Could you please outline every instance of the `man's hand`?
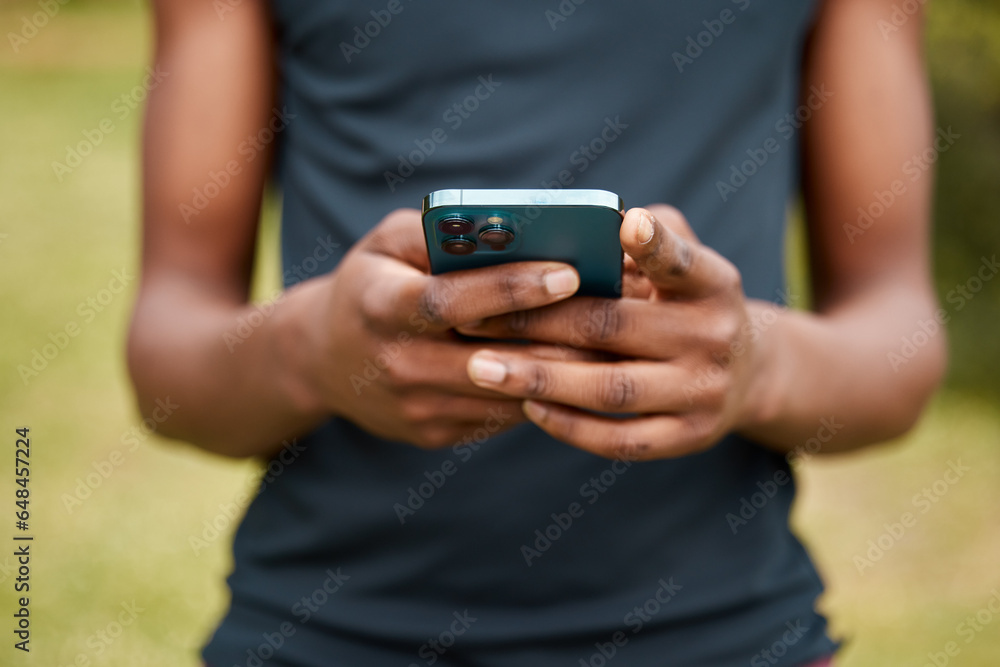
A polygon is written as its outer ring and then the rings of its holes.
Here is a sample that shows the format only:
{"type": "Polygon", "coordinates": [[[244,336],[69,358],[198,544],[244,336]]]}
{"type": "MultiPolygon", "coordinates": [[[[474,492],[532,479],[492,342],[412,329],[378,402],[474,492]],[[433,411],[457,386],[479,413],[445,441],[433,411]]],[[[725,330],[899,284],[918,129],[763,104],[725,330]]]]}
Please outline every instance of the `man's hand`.
{"type": "Polygon", "coordinates": [[[535,310],[488,319],[476,326],[459,327],[462,332],[498,338],[524,338],[577,348],[604,350],[628,357],[625,361],[597,362],[537,358],[517,351],[482,350],[469,358],[468,375],[477,385],[524,399],[524,411],[531,420],[554,437],[602,456],[651,459],[682,455],[705,449],[747,420],[753,405],[747,398],[760,351],[737,268],[713,250],[701,245],[678,210],[663,205],[628,211],[619,234],[627,257],[625,299],[577,298],[535,310]],[[633,417],[619,419],[596,415],[586,410],[613,413],[640,413],[633,417]]]}
{"type": "MultiPolygon", "coordinates": [[[[553,304],[573,294],[579,286],[579,275],[568,265],[555,262],[523,262],[433,276],[427,275],[427,257],[418,210],[403,209],[393,212],[352,248],[325,284],[326,304],[307,325],[301,361],[314,395],[324,409],[349,419],[373,434],[426,447],[448,446],[486,423],[492,433],[524,421],[519,400],[472,383],[465,372],[469,357],[485,345],[461,340],[452,329],[464,323],[553,304]]],[[[498,343],[485,346],[496,354],[517,354],[524,359],[565,358],[583,360],[595,356],[583,350],[564,353],[551,346],[498,343]]]]}

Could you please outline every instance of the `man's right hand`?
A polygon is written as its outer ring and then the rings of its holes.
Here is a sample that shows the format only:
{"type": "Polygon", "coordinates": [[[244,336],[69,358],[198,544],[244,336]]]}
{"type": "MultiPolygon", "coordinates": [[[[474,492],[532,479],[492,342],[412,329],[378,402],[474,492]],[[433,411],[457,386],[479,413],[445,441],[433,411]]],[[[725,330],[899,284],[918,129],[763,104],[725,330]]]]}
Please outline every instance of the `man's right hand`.
{"type": "MultiPolygon", "coordinates": [[[[163,399],[180,406],[167,419],[157,422],[157,432],[232,457],[273,455],[285,440],[309,432],[332,415],[341,415],[374,434],[424,446],[444,446],[485,425],[492,409],[511,415],[504,428],[524,419],[517,401],[471,384],[464,371],[473,347],[449,331],[455,325],[557,301],[577,288],[574,274],[551,292],[544,286],[564,265],[544,262],[519,264],[432,277],[427,274],[427,256],[417,211],[395,211],[352,249],[333,273],[305,281],[286,292],[267,317],[236,345],[229,344],[242,321],[260,314],[248,299],[262,192],[269,170],[271,145],[248,161],[240,152],[241,142],[270,126],[276,111],[274,27],[266,0],[248,0],[221,21],[212,4],[197,0],[155,0],[156,34],[155,67],[167,75],[149,94],[144,134],[142,280],[129,332],[128,363],[142,416],[153,417],[163,399]],[[204,207],[192,208],[192,194],[204,190],[209,175],[232,163],[240,170],[204,207]]],[[[561,353],[559,347],[525,346],[540,355],[561,353]]]]}
{"type": "Polygon", "coordinates": [[[579,276],[569,265],[556,262],[523,262],[429,276],[419,211],[402,209],[392,212],[352,248],[332,274],[318,280],[325,283],[326,301],[306,326],[303,354],[297,356],[314,398],[330,411],[381,437],[429,448],[448,446],[486,424],[492,432],[525,421],[519,401],[474,385],[465,371],[470,354],[483,348],[514,349],[544,357],[588,359],[591,353],[538,344],[464,342],[452,328],[492,316],[544,306],[571,296],[579,287],[579,276]]]}

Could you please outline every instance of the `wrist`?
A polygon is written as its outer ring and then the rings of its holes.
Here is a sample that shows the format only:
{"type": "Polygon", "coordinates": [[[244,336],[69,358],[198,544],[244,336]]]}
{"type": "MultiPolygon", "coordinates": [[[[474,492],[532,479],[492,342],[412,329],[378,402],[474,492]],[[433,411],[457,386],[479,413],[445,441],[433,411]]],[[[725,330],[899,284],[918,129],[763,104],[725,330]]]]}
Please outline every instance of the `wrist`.
{"type": "Polygon", "coordinates": [[[287,290],[276,307],[273,320],[272,353],[277,362],[277,380],[281,390],[294,410],[301,415],[319,419],[331,416],[333,411],[327,399],[321,370],[325,365],[318,362],[326,355],[325,336],[321,314],[325,311],[333,275],[329,274],[306,281],[287,290]]]}
{"type": "Polygon", "coordinates": [[[792,315],[787,309],[774,303],[754,300],[747,300],[747,308],[750,327],[751,351],[747,372],[748,377],[742,406],[735,429],[743,435],[757,439],[768,440],[767,434],[775,429],[784,413],[791,379],[789,346],[784,335],[786,320],[792,315]]]}

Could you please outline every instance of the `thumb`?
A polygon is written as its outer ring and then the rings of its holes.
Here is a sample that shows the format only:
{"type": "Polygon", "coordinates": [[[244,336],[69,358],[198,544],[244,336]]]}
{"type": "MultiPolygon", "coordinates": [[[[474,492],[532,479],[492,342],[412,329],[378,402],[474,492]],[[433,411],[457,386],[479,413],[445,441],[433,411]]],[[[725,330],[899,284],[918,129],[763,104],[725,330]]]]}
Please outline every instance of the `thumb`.
{"type": "Polygon", "coordinates": [[[426,273],[429,272],[429,260],[422,225],[420,211],[410,208],[401,208],[391,212],[357,243],[359,248],[366,252],[388,256],[405,263],[426,273]]]}

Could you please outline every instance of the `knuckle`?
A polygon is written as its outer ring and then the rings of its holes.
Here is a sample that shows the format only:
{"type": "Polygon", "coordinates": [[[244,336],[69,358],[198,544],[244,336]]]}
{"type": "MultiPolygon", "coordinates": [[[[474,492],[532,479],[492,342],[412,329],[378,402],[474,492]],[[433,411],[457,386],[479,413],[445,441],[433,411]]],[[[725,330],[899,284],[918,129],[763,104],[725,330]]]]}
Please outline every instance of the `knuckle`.
{"type": "Polygon", "coordinates": [[[421,423],[426,421],[432,416],[432,410],[428,403],[418,398],[412,398],[402,401],[400,408],[400,413],[404,420],[412,424],[421,423]]]}
{"type": "Polygon", "coordinates": [[[609,342],[617,338],[624,326],[624,319],[616,301],[608,299],[602,301],[599,311],[601,315],[599,319],[600,323],[598,338],[598,342],[609,342]]]}
{"type": "Polygon", "coordinates": [[[616,431],[612,437],[613,439],[608,451],[610,458],[626,461],[637,461],[642,460],[650,455],[652,451],[652,444],[644,440],[638,440],[633,437],[627,429],[622,428],[616,431]]]}
{"type": "Polygon", "coordinates": [[[650,274],[654,274],[661,268],[661,264],[654,253],[640,258],[635,260],[636,267],[635,271],[637,276],[641,278],[647,278],[650,274]]]}
{"type": "Polygon", "coordinates": [[[704,334],[703,342],[704,346],[716,363],[725,367],[731,363],[733,352],[738,349],[738,343],[740,339],[741,325],[741,319],[737,313],[727,311],[714,314],[703,330],[704,334]]]}
{"type": "Polygon", "coordinates": [[[639,394],[639,388],[635,380],[626,372],[619,368],[611,368],[600,383],[599,400],[602,405],[614,409],[626,409],[634,405],[639,394]]]}
{"type": "Polygon", "coordinates": [[[692,270],[695,260],[695,254],[689,242],[677,236],[674,236],[670,245],[667,265],[669,274],[678,277],[683,277],[688,275],[692,270]]]}
{"type": "Polygon", "coordinates": [[[386,383],[392,387],[403,388],[411,386],[417,381],[418,375],[418,370],[407,356],[401,356],[386,363],[381,376],[385,378],[386,383]]]}
{"type": "Polygon", "coordinates": [[[697,447],[704,447],[714,442],[716,436],[717,420],[713,412],[708,411],[699,411],[688,413],[684,418],[685,425],[691,442],[697,447]]]}
{"type": "Polygon", "coordinates": [[[532,362],[526,370],[525,391],[530,397],[544,397],[551,393],[553,386],[553,379],[550,371],[548,367],[542,364],[532,362]]]}
{"type": "Polygon", "coordinates": [[[739,270],[731,262],[720,257],[721,261],[721,266],[719,279],[721,287],[727,292],[742,294],[743,290],[742,280],[742,276],[739,270]]]}
{"type": "Polygon", "coordinates": [[[507,329],[513,333],[523,333],[529,330],[534,319],[534,315],[530,311],[522,310],[518,310],[512,312],[505,316],[504,321],[507,329]]]}
{"type": "Polygon", "coordinates": [[[716,413],[724,408],[731,386],[731,377],[727,374],[720,374],[720,376],[713,379],[710,383],[706,391],[701,395],[701,406],[713,413],[716,413]]]}
{"type": "Polygon", "coordinates": [[[370,330],[377,329],[384,325],[388,315],[386,305],[386,300],[383,298],[379,298],[375,291],[373,284],[368,284],[362,291],[358,306],[358,311],[365,329],[370,330]]]}
{"type": "Polygon", "coordinates": [[[416,307],[418,316],[424,319],[433,325],[439,326],[446,323],[449,301],[443,291],[435,284],[431,284],[421,292],[418,298],[416,307]]]}
{"type": "Polygon", "coordinates": [[[609,299],[600,299],[596,306],[582,311],[581,319],[574,328],[586,342],[606,344],[618,339],[622,333],[625,326],[625,321],[617,301],[609,299]]]}
{"type": "Polygon", "coordinates": [[[521,300],[522,289],[521,282],[518,275],[512,272],[506,271],[499,276],[496,287],[495,293],[500,306],[506,309],[510,309],[518,306],[521,300]]]}

